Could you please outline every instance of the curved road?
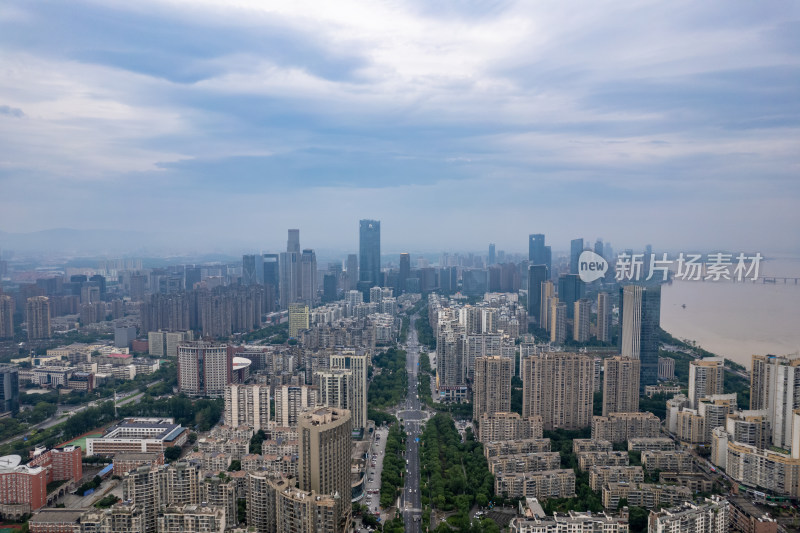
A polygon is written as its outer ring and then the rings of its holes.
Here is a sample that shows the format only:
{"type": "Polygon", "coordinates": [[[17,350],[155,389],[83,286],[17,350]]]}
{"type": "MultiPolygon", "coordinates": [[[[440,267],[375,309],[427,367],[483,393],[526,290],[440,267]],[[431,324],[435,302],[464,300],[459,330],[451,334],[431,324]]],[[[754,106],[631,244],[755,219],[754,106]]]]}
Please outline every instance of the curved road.
{"type": "Polygon", "coordinates": [[[400,504],[404,519],[405,531],[409,533],[419,533],[421,529],[421,495],[419,490],[420,480],[420,467],[418,438],[422,431],[422,425],[426,418],[426,413],[421,407],[417,392],[418,381],[417,377],[419,354],[419,347],[416,329],[414,325],[417,315],[410,317],[408,340],[406,347],[407,357],[408,389],[405,404],[398,410],[398,417],[402,418],[407,436],[406,448],[407,472],[405,476],[405,484],[400,504]]]}

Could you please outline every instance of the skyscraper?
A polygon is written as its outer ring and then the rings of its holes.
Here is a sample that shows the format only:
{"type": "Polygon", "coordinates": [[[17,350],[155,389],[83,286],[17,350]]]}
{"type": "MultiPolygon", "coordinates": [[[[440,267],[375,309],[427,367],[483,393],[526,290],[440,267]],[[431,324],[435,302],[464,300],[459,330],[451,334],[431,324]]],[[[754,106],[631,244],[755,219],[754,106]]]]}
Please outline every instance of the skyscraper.
{"type": "Polygon", "coordinates": [[[300,269],[300,277],[301,301],[310,308],[314,306],[317,300],[317,266],[316,255],[312,249],[304,249],[301,256],[300,269]]]}
{"type": "Polygon", "coordinates": [[[301,297],[301,283],[300,265],[301,259],[299,235],[299,229],[288,229],[287,251],[280,254],[279,263],[279,289],[280,305],[282,309],[288,309],[289,304],[300,301],[301,297]]]}
{"type": "Polygon", "coordinates": [[[242,285],[254,285],[263,282],[263,259],[261,255],[243,255],[242,262],[242,285]]]}
{"type": "Polygon", "coordinates": [[[19,369],[14,365],[0,365],[0,413],[6,413],[10,412],[16,414],[19,408],[19,369]]]}
{"type": "Polygon", "coordinates": [[[597,309],[597,339],[602,342],[610,342],[610,305],[608,292],[598,292],[597,309]]]}
{"type": "Polygon", "coordinates": [[[473,419],[478,421],[483,414],[493,415],[499,412],[511,412],[511,382],[514,360],[508,357],[494,356],[487,357],[481,356],[475,358],[475,366],[473,388],[473,419]]]}
{"type": "Polygon", "coordinates": [[[299,417],[298,430],[300,443],[298,467],[299,487],[306,491],[314,491],[318,494],[333,496],[336,500],[336,513],[340,518],[337,531],[344,531],[350,520],[351,508],[350,458],[352,451],[351,437],[352,429],[351,411],[326,407],[321,407],[310,411],[303,412],[299,417]]]}
{"type": "Polygon", "coordinates": [[[544,256],[545,238],[545,234],[531,234],[529,237],[529,252],[528,259],[531,264],[544,264],[545,254],[544,256]]]}
{"type": "Polygon", "coordinates": [[[14,309],[14,303],[12,298],[7,295],[0,294],[0,339],[7,338],[12,338],[14,334],[14,325],[13,321],[14,309]]]}
{"type": "Polygon", "coordinates": [[[593,406],[593,386],[594,374],[592,358],[582,354],[561,352],[550,352],[524,358],[522,362],[523,399],[522,406],[522,417],[542,416],[544,430],[550,430],[558,428],[569,429],[578,429],[590,426],[593,406]]]}
{"type": "Polygon", "coordinates": [[[348,254],[346,262],[346,273],[347,285],[346,290],[355,290],[359,279],[358,268],[358,258],[357,254],[348,254]]]}
{"type": "Polygon", "coordinates": [[[645,288],[640,286],[628,285],[620,289],[620,315],[622,323],[621,342],[621,355],[640,360],[641,364],[641,372],[640,387],[656,384],[658,375],[658,356],[660,320],[660,287],[645,288]]]}
{"type": "Polygon", "coordinates": [[[574,318],[574,303],[583,297],[585,293],[585,284],[577,274],[562,274],[558,280],[558,294],[559,300],[567,305],[567,318],[574,318]]]}
{"type": "Polygon", "coordinates": [[[579,238],[571,240],[570,251],[570,274],[578,274],[578,268],[579,258],[584,249],[584,242],[583,238],[579,238]]]}
{"type": "Polygon", "coordinates": [[[546,282],[549,276],[547,266],[543,264],[537,264],[528,266],[528,316],[531,322],[539,326],[541,325],[541,312],[542,290],[542,283],[546,282]]]}
{"type": "Polygon", "coordinates": [[[51,337],[50,310],[49,299],[44,296],[36,296],[27,299],[26,306],[26,318],[29,340],[33,340],[47,338],[51,337]]]}
{"type": "Polygon", "coordinates": [[[300,247],[300,229],[288,229],[287,252],[291,253],[295,253],[299,254],[301,250],[300,247]]]}
{"type": "Polygon", "coordinates": [[[359,264],[359,280],[368,284],[367,288],[381,284],[380,243],[380,220],[360,220],[359,264]]]}
{"type": "Polygon", "coordinates": [[[406,281],[410,276],[410,253],[401,253],[400,256],[399,266],[398,285],[398,294],[406,292],[406,281]]]}
{"type": "Polygon", "coordinates": [[[603,381],[603,401],[602,416],[607,416],[611,413],[626,412],[639,412],[639,398],[640,360],[619,356],[605,358],[605,371],[603,381]]]}
{"type": "Polygon", "coordinates": [[[488,261],[488,265],[490,266],[495,264],[496,262],[496,250],[494,242],[489,244],[488,261]]]}
{"type": "Polygon", "coordinates": [[[529,237],[529,263],[535,265],[546,265],[548,274],[549,276],[552,272],[552,262],[551,247],[546,245],[545,244],[545,235],[541,234],[531,234],[529,237]]]}
{"type": "Polygon", "coordinates": [[[604,247],[602,239],[598,238],[595,243],[594,248],[594,252],[602,257],[604,256],[604,247]]]}
{"type": "Polygon", "coordinates": [[[697,408],[699,400],[712,395],[719,395],[724,393],[724,359],[719,357],[710,357],[697,360],[691,360],[689,367],[688,394],[691,408],[697,408]]]}
{"type": "Polygon", "coordinates": [[[323,303],[333,302],[337,300],[337,278],[336,274],[330,273],[326,273],[323,277],[323,292],[322,299],[323,303]]]}
{"type": "Polygon", "coordinates": [[[227,345],[217,345],[207,342],[198,341],[185,343],[178,346],[178,387],[179,391],[190,396],[224,397],[226,387],[230,382],[230,377],[232,373],[232,360],[227,345]]]}

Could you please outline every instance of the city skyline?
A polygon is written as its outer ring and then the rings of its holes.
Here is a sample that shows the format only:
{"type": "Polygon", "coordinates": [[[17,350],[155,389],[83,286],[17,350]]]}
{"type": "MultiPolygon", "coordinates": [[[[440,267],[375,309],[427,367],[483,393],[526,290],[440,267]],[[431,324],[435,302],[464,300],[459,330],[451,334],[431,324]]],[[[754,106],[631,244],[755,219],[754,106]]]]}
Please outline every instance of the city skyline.
{"type": "MultiPolygon", "coordinates": [[[[5,77],[0,84],[0,141],[5,148],[1,170],[0,227],[15,234],[64,227],[142,232],[142,243],[178,251],[262,245],[260,233],[242,228],[303,227],[305,242],[354,249],[353,225],[360,218],[382,219],[384,247],[437,249],[444,240],[456,248],[484,249],[490,241],[507,250],[528,232],[511,239],[500,227],[526,227],[546,234],[553,245],[577,237],[589,226],[613,242],[660,243],[663,248],[740,249],[798,253],[797,243],[783,238],[781,229],[798,229],[797,135],[798,52],[791,28],[797,16],[780,3],[761,3],[732,10],[723,2],[658,5],[584,4],[579,8],[509,2],[468,4],[375,3],[365,10],[350,2],[336,5],[198,2],[189,11],[179,4],[154,0],[133,5],[6,3],[0,22],[5,77]]],[[[280,250],[278,237],[263,246],[280,250]]]]}

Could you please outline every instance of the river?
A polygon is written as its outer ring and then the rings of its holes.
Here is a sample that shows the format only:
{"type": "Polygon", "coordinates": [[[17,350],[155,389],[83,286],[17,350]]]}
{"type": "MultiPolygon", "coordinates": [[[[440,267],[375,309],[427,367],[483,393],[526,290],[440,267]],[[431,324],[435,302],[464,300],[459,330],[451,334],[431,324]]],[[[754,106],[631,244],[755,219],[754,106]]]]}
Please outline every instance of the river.
{"type": "MultiPolygon", "coordinates": [[[[786,285],[780,280],[775,284],[764,284],[759,280],[754,283],[676,281],[662,288],[661,327],[677,338],[693,340],[702,348],[750,368],[751,354],[766,354],[783,355],[800,353],[800,284],[796,285],[792,279],[786,285]]],[[[781,258],[765,261],[762,265],[762,277],[781,276],[800,277],[800,258],[781,258]]]]}

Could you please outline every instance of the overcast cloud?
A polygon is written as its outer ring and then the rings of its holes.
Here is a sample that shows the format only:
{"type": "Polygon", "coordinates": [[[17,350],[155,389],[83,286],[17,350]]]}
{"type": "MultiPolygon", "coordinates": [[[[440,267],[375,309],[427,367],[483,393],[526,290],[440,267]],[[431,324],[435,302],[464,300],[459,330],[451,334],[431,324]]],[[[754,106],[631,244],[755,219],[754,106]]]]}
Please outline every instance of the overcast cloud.
{"type": "Polygon", "coordinates": [[[489,241],[508,251],[526,250],[528,233],[544,232],[556,249],[566,249],[570,237],[605,238],[622,247],[652,243],[661,249],[718,248],[800,253],[800,14],[796,3],[708,1],[540,2],[471,1],[365,2],[185,0],[73,1],[6,1],[0,4],[0,230],[22,232],[57,228],[138,230],[160,238],[181,236],[175,247],[220,247],[229,242],[267,250],[285,247],[286,229],[299,226],[304,247],[356,249],[359,218],[381,218],[384,250],[484,249],[489,241]]]}

